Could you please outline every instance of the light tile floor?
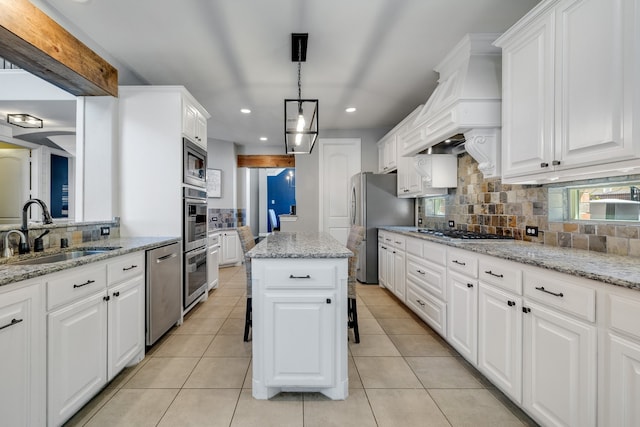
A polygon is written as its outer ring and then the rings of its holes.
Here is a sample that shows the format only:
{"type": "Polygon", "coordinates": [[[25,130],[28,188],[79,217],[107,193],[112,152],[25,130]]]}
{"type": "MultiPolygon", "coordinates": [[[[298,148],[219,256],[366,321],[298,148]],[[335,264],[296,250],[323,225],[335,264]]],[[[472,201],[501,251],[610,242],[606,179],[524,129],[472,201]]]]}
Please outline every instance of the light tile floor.
{"type": "Polygon", "coordinates": [[[211,292],[207,301],[200,304],[186,316],[184,324],[174,328],[149,350],[144,360],[135,367],[127,368],[68,422],[69,426],[223,426],[230,427],[311,426],[518,426],[535,424],[465,361],[443,340],[387,291],[375,285],[357,285],[361,343],[349,343],[349,373],[350,395],[345,401],[332,401],[318,393],[282,393],[268,401],[254,400],[251,395],[251,344],[242,341],[245,309],[245,275],[243,266],[220,269],[220,287],[211,292]]]}

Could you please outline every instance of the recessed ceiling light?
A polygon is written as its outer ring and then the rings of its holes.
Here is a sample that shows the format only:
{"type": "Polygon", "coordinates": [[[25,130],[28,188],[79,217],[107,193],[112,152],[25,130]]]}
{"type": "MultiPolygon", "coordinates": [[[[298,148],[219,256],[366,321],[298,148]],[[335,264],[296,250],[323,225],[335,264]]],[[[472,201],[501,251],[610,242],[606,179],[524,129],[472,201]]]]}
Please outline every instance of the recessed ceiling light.
{"type": "Polygon", "coordinates": [[[356,108],[354,107],[349,107],[344,110],[348,113],[352,113],[356,111],[356,108]]]}
{"type": "Polygon", "coordinates": [[[246,114],[250,114],[251,112],[251,110],[247,108],[241,108],[241,113],[246,114]]]}
{"type": "Polygon", "coordinates": [[[266,141],[269,139],[266,137],[260,137],[260,139],[259,137],[260,141],[266,141]]]}

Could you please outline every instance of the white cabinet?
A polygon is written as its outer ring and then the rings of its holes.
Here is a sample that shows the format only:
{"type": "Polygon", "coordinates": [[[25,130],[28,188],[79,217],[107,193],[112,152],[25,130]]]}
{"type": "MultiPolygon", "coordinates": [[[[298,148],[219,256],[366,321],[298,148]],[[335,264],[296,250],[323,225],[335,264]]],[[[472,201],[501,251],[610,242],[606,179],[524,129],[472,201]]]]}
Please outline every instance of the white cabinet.
{"type": "Polygon", "coordinates": [[[406,304],[411,309],[437,332],[445,338],[447,335],[447,308],[446,269],[446,247],[438,244],[412,238],[406,238],[406,304]]]}
{"type": "Polygon", "coordinates": [[[448,328],[447,337],[450,344],[466,359],[475,366],[477,363],[477,302],[478,300],[477,281],[456,273],[450,272],[447,277],[448,283],[447,316],[448,314],[447,324],[448,328]]]}
{"type": "Polygon", "coordinates": [[[599,421],[600,425],[621,426],[630,427],[640,425],[640,368],[640,296],[637,291],[622,289],[613,291],[604,296],[606,337],[604,343],[602,354],[604,358],[602,381],[599,392],[601,415],[599,421]]]}
{"type": "Polygon", "coordinates": [[[503,50],[503,181],[508,182],[544,182],[551,179],[572,180],[583,177],[626,175],[625,167],[640,167],[640,144],[633,141],[632,128],[638,94],[636,83],[632,76],[637,75],[638,68],[637,9],[640,5],[636,0],[559,0],[542,2],[496,42],[503,50]]]}
{"type": "Polygon", "coordinates": [[[49,313],[47,317],[48,331],[47,355],[48,359],[48,423],[54,425],[59,425],[68,419],[128,364],[138,362],[144,357],[145,343],[145,299],[144,280],[145,264],[143,251],[115,258],[106,262],[95,263],[47,276],[48,305],[49,313]]]}
{"type": "Polygon", "coordinates": [[[43,288],[41,283],[32,283],[27,282],[23,284],[7,285],[0,288],[0,351],[2,355],[2,362],[0,366],[0,414],[2,414],[2,424],[9,426],[40,426],[45,424],[46,380],[45,372],[46,366],[45,348],[46,344],[46,332],[43,288]]]}
{"type": "Polygon", "coordinates": [[[545,270],[524,268],[523,273],[523,290],[525,298],[523,305],[523,407],[538,421],[545,425],[568,425],[591,426],[596,424],[597,327],[592,323],[595,319],[595,290],[585,281],[566,275],[545,270]]]}
{"type": "Polygon", "coordinates": [[[347,259],[275,259],[255,258],[251,261],[254,280],[253,301],[253,356],[253,396],[258,399],[267,399],[281,391],[291,390],[306,391],[318,391],[334,399],[345,399],[348,394],[346,318],[347,310],[347,259]]]}
{"type": "Polygon", "coordinates": [[[238,234],[236,230],[231,230],[227,231],[220,232],[220,252],[219,265],[223,265],[236,264],[241,262],[243,258],[243,255],[238,234]]]}
{"type": "Polygon", "coordinates": [[[182,129],[182,133],[188,138],[206,150],[207,146],[207,119],[203,111],[191,101],[184,97],[182,101],[183,102],[182,129]]]}
{"type": "Polygon", "coordinates": [[[396,137],[393,131],[392,131],[377,143],[378,147],[378,163],[379,173],[388,173],[397,169],[397,148],[396,137]]]}
{"type": "Polygon", "coordinates": [[[378,256],[379,262],[378,266],[379,270],[379,285],[388,289],[398,297],[404,303],[406,296],[405,241],[405,237],[395,233],[388,233],[380,231],[379,233],[378,256]]]}
{"type": "Polygon", "coordinates": [[[522,397],[522,298],[491,285],[481,282],[479,286],[478,299],[478,361],[477,368],[493,383],[497,386],[515,402],[521,404],[522,397]]]}
{"type": "Polygon", "coordinates": [[[448,154],[428,154],[411,157],[398,157],[398,197],[418,197],[434,195],[447,195],[448,189],[457,187],[457,156],[448,154]]]}
{"type": "Polygon", "coordinates": [[[217,288],[218,284],[219,276],[220,242],[220,233],[213,233],[208,236],[207,274],[208,290],[217,288]]]}

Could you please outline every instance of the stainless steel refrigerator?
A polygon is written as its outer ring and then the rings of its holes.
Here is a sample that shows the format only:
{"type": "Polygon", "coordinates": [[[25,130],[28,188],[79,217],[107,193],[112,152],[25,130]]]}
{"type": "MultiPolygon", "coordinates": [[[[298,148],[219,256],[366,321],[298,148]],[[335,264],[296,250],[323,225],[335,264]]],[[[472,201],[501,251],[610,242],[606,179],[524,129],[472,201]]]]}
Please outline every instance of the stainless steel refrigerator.
{"type": "Polygon", "coordinates": [[[397,174],[374,174],[370,172],[364,172],[354,175],[351,179],[351,223],[365,226],[366,230],[364,239],[360,248],[356,278],[362,283],[378,283],[378,253],[377,238],[378,226],[413,226],[415,221],[415,200],[411,198],[397,198],[397,174]]]}

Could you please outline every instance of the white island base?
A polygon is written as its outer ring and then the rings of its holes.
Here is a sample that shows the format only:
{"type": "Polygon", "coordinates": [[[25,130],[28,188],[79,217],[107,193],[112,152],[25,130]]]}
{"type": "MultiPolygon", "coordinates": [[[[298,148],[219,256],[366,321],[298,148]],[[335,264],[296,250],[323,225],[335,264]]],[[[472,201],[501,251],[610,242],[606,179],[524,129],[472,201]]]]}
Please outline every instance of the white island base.
{"type": "Polygon", "coordinates": [[[283,391],[306,392],[319,392],[334,400],[342,400],[348,398],[347,342],[347,257],[339,258],[252,258],[253,354],[253,397],[257,399],[268,399],[283,391]]]}

